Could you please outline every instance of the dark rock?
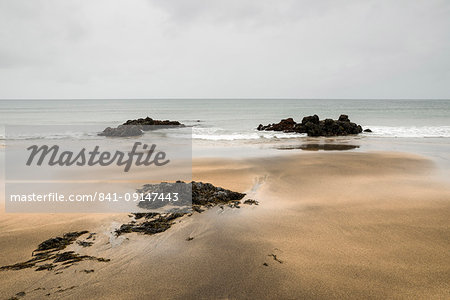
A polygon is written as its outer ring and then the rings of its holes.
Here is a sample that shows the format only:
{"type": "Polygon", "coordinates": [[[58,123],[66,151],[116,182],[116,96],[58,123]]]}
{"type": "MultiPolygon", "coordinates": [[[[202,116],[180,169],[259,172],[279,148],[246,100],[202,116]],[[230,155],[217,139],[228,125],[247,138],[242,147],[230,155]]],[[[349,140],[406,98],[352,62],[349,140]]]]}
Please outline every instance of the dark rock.
{"type": "Polygon", "coordinates": [[[320,136],[321,134],[321,129],[319,125],[312,122],[308,122],[303,126],[305,126],[305,130],[308,136],[320,136]]]}
{"type": "Polygon", "coordinates": [[[365,129],[364,132],[372,133],[372,130],[370,129],[365,129]]]}
{"type": "MultiPolygon", "coordinates": [[[[229,203],[235,208],[239,208],[240,201],[245,195],[245,194],[232,191],[206,183],[193,181],[189,183],[178,181],[174,183],[164,182],[160,184],[147,184],[136,191],[143,194],[146,200],[146,195],[154,193],[170,193],[177,192],[179,201],[185,206],[191,205],[192,209],[200,213],[204,211],[201,207],[211,207],[222,204],[229,203]]],[[[121,225],[116,231],[117,235],[134,232],[146,234],[150,235],[160,233],[165,231],[173,225],[175,220],[187,214],[186,210],[174,210],[173,212],[165,213],[134,213],[134,220],[145,220],[141,222],[133,221],[129,223],[121,225]]],[[[155,208],[153,199],[142,201],[137,205],[142,208],[151,209],[155,208]]],[[[156,207],[160,207],[159,203],[156,207]]],[[[169,204],[174,205],[174,203],[169,204]]]]}
{"type": "Polygon", "coordinates": [[[255,200],[251,199],[248,199],[246,200],[242,203],[249,205],[259,205],[259,202],[255,200]]]}
{"type": "Polygon", "coordinates": [[[155,120],[149,117],[145,117],[147,118],[143,118],[132,120],[128,120],[124,123],[116,128],[107,127],[103,132],[98,134],[99,136],[118,137],[127,137],[138,136],[142,135],[144,131],[154,130],[158,129],[167,128],[181,127],[185,127],[185,125],[177,121],[163,120],[155,120]]]}
{"type": "Polygon", "coordinates": [[[349,121],[348,115],[342,114],[341,116],[340,114],[338,121],[345,122],[350,122],[350,119],[349,121]]]}
{"type": "Polygon", "coordinates": [[[95,240],[95,237],[96,233],[90,233],[88,237],[86,238],[87,240],[91,239],[95,240]]]}
{"type": "Polygon", "coordinates": [[[137,193],[144,195],[144,201],[139,202],[138,206],[142,208],[151,209],[159,208],[169,204],[181,207],[193,204],[192,208],[198,211],[196,206],[203,206],[211,204],[214,205],[226,203],[233,201],[240,200],[246,195],[244,194],[231,191],[220,187],[216,187],[209,183],[198,182],[192,181],[191,183],[187,183],[180,181],[172,183],[163,182],[159,184],[145,184],[142,188],[137,190],[137,193]],[[178,193],[178,202],[159,201],[155,201],[146,197],[153,193],[162,194],[166,195],[170,193],[178,193]]]}
{"type": "Polygon", "coordinates": [[[155,120],[149,117],[144,118],[146,119],[139,118],[141,119],[129,120],[122,124],[125,125],[136,125],[140,126],[141,129],[145,131],[155,129],[159,128],[156,126],[173,127],[185,127],[185,125],[177,121],[163,120],[155,120]]]}
{"type": "Polygon", "coordinates": [[[170,214],[160,215],[154,219],[149,221],[145,221],[141,223],[133,223],[123,224],[120,228],[116,230],[116,234],[119,235],[126,233],[137,232],[150,235],[166,231],[168,229],[174,224],[173,220],[179,218],[186,213],[168,213],[170,214]]]}
{"type": "Polygon", "coordinates": [[[111,260],[106,258],[100,257],[91,257],[91,258],[96,260],[100,262],[110,262],[111,260]]]}
{"type": "Polygon", "coordinates": [[[259,125],[257,129],[260,130],[266,130],[279,131],[290,132],[294,132],[294,126],[296,125],[295,121],[291,118],[287,118],[289,119],[282,119],[279,123],[275,124],[275,123],[264,126],[261,124],[259,125]]]}
{"type": "Polygon", "coordinates": [[[83,241],[77,241],[77,244],[83,247],[89,247],[93,245],[93,242],[83,241]]]}
{"type": "Polygon", "coordinates": [[[306,126],[305,127],[306,123],[305,125],[301,123],[298,123],[294,125],[294,129],[293,131],[297,133],[307,133],[306,126]]]}
{"type": "Polygon", "coordinates": [[[172,183],[162,182],[158,184],[147,184],[143,185],[141,189],[137,189],[137,194],[143,194],[143,199],[138,203],[138,207],[149,209],[156,209],[161,208],[168,205],[179,207],[183,207],[191,205],[192,192],[192,184],[179,181],[172,183]],[[171,197],[177,192],[177,199],[175,202],[175,197],[171,197]],[[163,198],[159,198],[162,194],[163,198]]]}
{"type": "Polygon", "coordinates": [[[350,121],[347,115],[341,115],[338,120],[334,120],[330,119],[320,120],[316,114],[312,116],[307,116],[303,118],[301,123],[296,123],[292,118],[280,120],[282,121],[277,124],[270,124],[266,126],[260,124],[257,129],[260,130],[305,133],[309,136],[341,136],[353,134],[358,134],[362,132],[362,127],[350,121]]]}
{"type": "Polygon", "coordinates": [[[199,213],[201,213],[205,211],[205,210],[200,208],[202,207],[198,205],[193,205],[192,208],[193,210],[199,213]]]}
{"type": "Polygon", "coordinates": [[[227,205],[231,208],[238,208],[239,210],[240,206],[240,201],[235,201],[227,205]]]}
{"type": "Polygon", "coordinates": [[[98,134],[99,136],[116,137],[124,137],[139,136],[143,134],[143,132],[140,126],[134,126],[136,125],[130,126],[121,125],[116,128],[107,127],[109,128],[107,128],[102,132],[98,134]]]}
{"type": "Polygon", "coordinates": [[[192,183],[192,204],[202,205],[211,204],[215,205],[228,202],[240,200],[245,196],[245,194],[228,190],[220,187],[216,187],[209,183],[195,182],[194,180],[192,183]]]}
{"type": "Polygon", "coordinates": [[[44,264],[39,266],[35,271],[39,271],[46,270],[50,271],[53,270],[53,269],[56,265],[49,263],[48,264],[44,264]]]}
{"type": "Polygon", "coordinates": [[[310,123],[318,125],[319,123],[319,117],[316,115],[312,115],[314,116],[309,116],[303,117],[301,124],[305,125],[309,122],[312,122],[310,123]]]}
{"type": "Polygon", "coordinates": [[[149,219],[153,218],[159,215],[159,213],[133,213],[135,219],[138,220],[142,218],[149,219]]]}

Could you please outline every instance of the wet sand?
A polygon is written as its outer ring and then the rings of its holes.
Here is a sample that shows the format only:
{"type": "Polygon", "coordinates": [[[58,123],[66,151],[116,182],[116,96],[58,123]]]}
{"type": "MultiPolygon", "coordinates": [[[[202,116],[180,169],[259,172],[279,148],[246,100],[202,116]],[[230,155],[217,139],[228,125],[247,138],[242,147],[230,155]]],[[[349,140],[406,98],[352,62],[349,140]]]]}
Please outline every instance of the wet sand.
{"type": "Polygon", "coordinates": [[[192,299],[231,298],[390,298],[397,297],[442,299],[450,296],[450,237],[450,185],[434,177],[435,167],[431,161],[419,156],[395,153],[310,153],[252,159],[198,159],[193,162],[194,180],[208,182],[236,191],[248,193],[248,197],[259,201],[259,205],[243,205],[239,208],[214,208],[182,218],[166,232],[150,236],[131,233],[116,237],[110,232],[130,219],[126,214],[62,215],[35,215],[5,214],[2,209],[0,220],[0,266],[30,259],[31,252],[44,240],[74,230],[87,230],[98,233],[95,244],[87,249],[75,244],[67,247],[84,254],[110,258],[110,262],[83,261],[59,273],[30,269],[0,272],[0,298],[8,298],[25,291],[25,298],[48,298],[143,299],[155,297],[192,299]]]}

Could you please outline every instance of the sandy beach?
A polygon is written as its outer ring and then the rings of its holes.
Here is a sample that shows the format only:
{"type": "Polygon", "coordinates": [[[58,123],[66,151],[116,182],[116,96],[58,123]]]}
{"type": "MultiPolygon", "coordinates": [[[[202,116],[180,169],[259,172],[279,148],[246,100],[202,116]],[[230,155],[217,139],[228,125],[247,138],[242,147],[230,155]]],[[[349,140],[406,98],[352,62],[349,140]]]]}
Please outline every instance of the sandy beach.
{"type": "Polygon", "coordinates": [[[246,198],[258,200],[260,205],[242,205],[238,208],[216,207],[181,218],[167,231],[150,236],[136,233],[114,236],[114,230],[131,219],[127,214],[5,214],[3,204],[0,220],[0,266],[9,265],[30,259],[32,251],[44,240],[72,231],[86,230],[97,234],[92,247],[84,248],[75,243],[66,248],[84,254],[107,258],[110,262],[82,261],[66,269],[37,271],[30,269],[0,271],[0,299],[15,297],[27,299],[55,298],[136,299],[164,298],[185,299],[235,299],[354,298],[408,298],[441,299],[449,297],[450,259],[449,249],[450,223],[450,185],[436,177],[434,163],[422,156],[400,153],[374,152],[338,152],[297,154],[293,153],[250,159],[194,159],[193,164],[193,179],[247,194],[246,198]]]}
{"type": "Polygon", "coordinates": [[[366,1],[258,0],[216,1],[0,0],[0,300],[51,299],[96,300],[221,299],[356,299],[450,299],[450,1],[366,1]]]}

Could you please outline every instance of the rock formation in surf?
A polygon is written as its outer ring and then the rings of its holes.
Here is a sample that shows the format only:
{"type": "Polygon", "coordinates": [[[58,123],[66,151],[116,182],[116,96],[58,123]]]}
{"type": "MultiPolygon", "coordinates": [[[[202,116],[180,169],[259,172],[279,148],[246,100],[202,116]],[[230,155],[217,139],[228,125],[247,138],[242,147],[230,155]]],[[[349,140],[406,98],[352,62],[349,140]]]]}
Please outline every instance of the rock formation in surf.
{"type": "Polygon", "coordinates": [[[257,130],[290,132],[301,133],[305,133],[309,136],[342,136],[361,133],[363,131],[361,126],[350,121],[347,115],[342,114],[338,120],[329,119],[321,120],[320,121],[318,115],[308,116],[304,117],[301,123],[297,123],[292,118],[284,119],[277,123],[270,124],[265,126],[261,124],[257,127],[257,130]]]}

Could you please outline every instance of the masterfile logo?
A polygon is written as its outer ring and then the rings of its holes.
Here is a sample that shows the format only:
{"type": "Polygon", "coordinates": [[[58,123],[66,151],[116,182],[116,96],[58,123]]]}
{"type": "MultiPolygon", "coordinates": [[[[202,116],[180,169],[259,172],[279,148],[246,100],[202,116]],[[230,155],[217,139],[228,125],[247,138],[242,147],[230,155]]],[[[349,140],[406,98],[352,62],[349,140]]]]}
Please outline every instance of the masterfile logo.
{"type": "Polygon", "coordinates": [[[178,130],[175,134],[161,126],[138,137],[105,137],[98,134],[103,128],[96,126],[51,126],[7,126],[5,131],[6,135],[5,168],[5,200],[6,212],[118,212],[161,211],[190,205],[190,193],[179,194],[177,190],[166,189],[152,201],[154,205],[139,206],[140,201],[149,201],[146,195],[135,192],[145,184],[159,184],[163,182],[190,182],[192,178],[192,144],[190,128],[183,128],[182,135],[178,130]]]}

